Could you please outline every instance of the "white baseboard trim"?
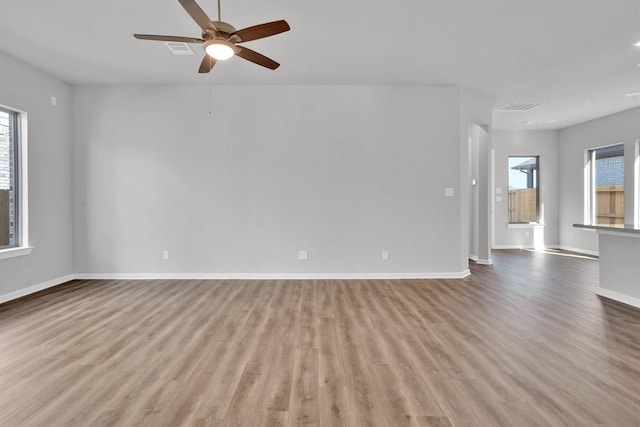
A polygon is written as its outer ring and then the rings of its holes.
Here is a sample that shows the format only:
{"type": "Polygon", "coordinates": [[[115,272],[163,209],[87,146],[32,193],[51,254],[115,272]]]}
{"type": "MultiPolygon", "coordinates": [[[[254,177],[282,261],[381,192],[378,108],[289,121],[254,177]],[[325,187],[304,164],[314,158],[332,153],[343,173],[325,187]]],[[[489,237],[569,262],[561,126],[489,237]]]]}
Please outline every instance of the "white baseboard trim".
{"type": "Polygon", "coordinates": [[[255,274],[247,273],[148,273],[142,274],[138,273],[130,274],[125,273],[111,274],[105,273],[101,274],[87,273],[72,274],[68,275],[5,294],[0,295],[0,304],[26,296],[73,280],[354,280],[358,279],[363,280],[423,279],[461,279],[470,275],[470,269],[459,272],[429,273],[344,273],[328,274],[312,273],[308,274],[284,273],[280,274],[274,273],[255,274]]]}
{"type": "Polygon", "coordinates": [[[2,303],[17,299],[52,287],[62,284],[75,279],[75,275],[69,275],[54,279],[48,281],[15,291],[6,294],[0,295],[0,303],[2,303]]]}
{"type": "MultiPolygon", "coordinates": [[[[599,256],[599,251],[592,251],[584,249],[572,247],[561,245],[545,245],[546,250],[552,249],[563,250],[593,256],[599,256]]],[[[533,246],[505,245],[493,245],[492,249],[500,250],[505,249],[509,250],[513,249],[528,250],[536,250],[533,246]]]]}
{"type": "Polygon", "coordinates": [[[640,309],[640,299],[623,294],[603,288],[598,288],[595,293],[600,296],[626,304],[640,309]]]}
{"type": "Polygon", "coordinates": [[[586,250],[586,249],[572,247],[568,246],[561,245],[557,247],[559,249],[567,251],[574,252],[587,255],[595,256],[599,256],[599,251],[586,250]]]}
{"type": "Polygon", "coordinates": [[[478,259],[480,258],[476,255],[469,255],[469,259],[473,261],[477,264],[484,265],[492,265],[492,259],[478,259]]]}
{"type": "Polygon", "coordinates": [[[491,248],[494,249],[498,250],[505,249],[533,249],[533,247],[526,247],[519,245],[495,245],[491,248]]]}
{"type": "Polygon", "coordinates": [[[109,273],[80,273],[75,275],[75,279],[84,280],[200,280],[346,280],[365,279],[369,280],[384,279],[459,279],[470,276],[470,269],[459,272],[423,273],[301,273],[119,273],[115,274],[109,273]]]}

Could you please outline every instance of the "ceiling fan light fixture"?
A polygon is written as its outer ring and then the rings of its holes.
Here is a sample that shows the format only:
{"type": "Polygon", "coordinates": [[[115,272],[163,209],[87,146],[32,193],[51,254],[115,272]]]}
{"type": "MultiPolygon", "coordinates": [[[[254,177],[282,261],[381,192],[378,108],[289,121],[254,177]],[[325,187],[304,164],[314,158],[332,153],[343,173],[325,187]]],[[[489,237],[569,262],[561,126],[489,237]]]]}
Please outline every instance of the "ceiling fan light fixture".
{"type": "Polygon", "coordinates": [[[231,58],[236,52],[234,44],[224,39],[215,39],[205,42],[204,46],[203,46],[207,54],[217,60],[225,60],[231,58]]]}

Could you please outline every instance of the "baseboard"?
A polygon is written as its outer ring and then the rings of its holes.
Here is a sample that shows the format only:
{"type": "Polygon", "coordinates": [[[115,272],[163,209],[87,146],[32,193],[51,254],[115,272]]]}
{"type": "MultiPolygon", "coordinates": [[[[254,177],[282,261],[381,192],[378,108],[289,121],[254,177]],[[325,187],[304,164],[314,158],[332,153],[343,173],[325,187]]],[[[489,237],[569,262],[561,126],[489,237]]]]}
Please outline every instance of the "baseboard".
{"type": "Polygon", "coordinates": [[[207,280],[357,280],[428,279],[461,279],[470,275],[470,269],[459,272],[429,273],[385,273],[375,274],[365,273],[307,274],[285,273],[280,274],[274,273],[257,274],[243,273],[234,274],[222,273],[179,273],[161,274],[157,273],[137,274],[92,274],[86,273],[72,274],[58,278],[5,294],[0,295],[0,304],[32,294],[73,280],[207,280]]]}
{"type": "Polygon", "coordinates": [[[509,250],[512,249],[533,249],[533,247],[525,247],[521,245],[493,245],[492,249],[500,250],[505,249],[509,250]]]}
{"type": "Polygon", "coordinates": [[[54,279],[48,281],[15,291],[6,294],[0,295],[0,304],[6,302],[20,298],[43,290],[62,284],[75,279],[75,275],[71,274],[69,275],[54,279]]]}
{"type": "Polygon", "coordinates": [[[459,272],[425,273],[302,273],[134,273],[130,274],[126,273],[113,274],[109,273],[77,273],[74,278],[82,280],[197,280],[345,280],[364,279],[368,280],[413,279],[461,279],[470,275],[470,270],[467,269],[459,272]]]}
{"type": "Polygon", "coordinates": [[[623,294],[617,292],[602,288],[598,288],[596,291],[596,295],[629,305],[640,309],[640,299],[623,294]]]}
{"type": "MultiPolygon", "coordinates": [[[[551,250],[553,249],[562,250],[584,254],[585,255],[598,256],[598,252],[577,248],[570,247],[561,245],[545,245],[544,248],[546,250],[551,250]]],[[[494,245],[491,249],[500,250],[511,250],[515,249],[524,250],[536,250],[534,246],[511,245],[494,245]]]]}
{"type": "Polygon", "coordinates": [[[599,256],[599,251],[586,250],[586,249],[572,247],[568,246],[560,245],[559,244],[558,249],[567,251],[572,252],[593,256],[599,256]]]}
{"type": "Polygon", "coordinates": [[[473,261],[477,264],[482,265],[492,265],[492,259],[478,259],[480,258],[476,255],[469,255],[469,259],[473,261]]]}

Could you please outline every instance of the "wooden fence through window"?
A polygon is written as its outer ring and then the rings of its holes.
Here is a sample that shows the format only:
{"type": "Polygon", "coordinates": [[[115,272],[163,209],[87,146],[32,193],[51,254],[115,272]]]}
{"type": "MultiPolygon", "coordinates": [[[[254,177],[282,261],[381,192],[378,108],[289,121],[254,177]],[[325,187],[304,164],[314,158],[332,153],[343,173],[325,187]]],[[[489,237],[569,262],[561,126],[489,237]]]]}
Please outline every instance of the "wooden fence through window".
{"type": "Polygon", "coordinates": [[[596,199],[597,221],[598,224],[624,224],[624,185],[616,185],[614,186],[602,186],[596,187],[596,199]]]}
{"type": "Polygon", "coordinates": [[[508,202],[509,206],[509,223],[524,223],[537,222],[537,189],[533,188],[526,188],[524,189],[510,189],[509,192],[508,202]]]}
{"type": "MultiPolygon", "coordinates": [[[[616,185],[614,186],[600,186],[596,188],[596,203],[597,217],[596,219],[598,224],[624,224],[624,185],[616,185]]],[[[509,209],[508,213],[510,223],[523,223],[536,222],[537,198],[536,189],[509,189],[509,209]]]]}

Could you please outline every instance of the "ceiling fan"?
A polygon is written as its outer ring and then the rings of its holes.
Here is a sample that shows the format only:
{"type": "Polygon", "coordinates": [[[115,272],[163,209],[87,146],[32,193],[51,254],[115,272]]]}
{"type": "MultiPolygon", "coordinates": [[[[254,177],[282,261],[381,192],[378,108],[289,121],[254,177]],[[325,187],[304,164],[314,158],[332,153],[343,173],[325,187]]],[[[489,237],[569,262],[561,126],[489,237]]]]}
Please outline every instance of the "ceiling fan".
{"type": "Polygon", "coordinates": [[[212,21],[194,0],[178,0],[194,21],[198,24],[202,31],[201,38],[162,35],[134,34],[135,39],[190,43],[202,44],[206,53],[199,67],[199,73],[209,73],[218,60],[224,60],[236,55],[246,60],[270,69],[276,69],[281,64],[259,53],[238,44],[271,36],[290,30],[288,23],[283,20],[266,23],[237,30],[231,25],[220,20],[220,0],[218,0],[218,21],[212,21]]]}

